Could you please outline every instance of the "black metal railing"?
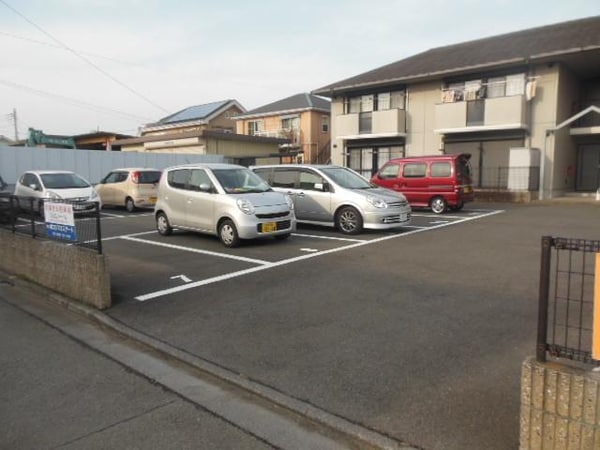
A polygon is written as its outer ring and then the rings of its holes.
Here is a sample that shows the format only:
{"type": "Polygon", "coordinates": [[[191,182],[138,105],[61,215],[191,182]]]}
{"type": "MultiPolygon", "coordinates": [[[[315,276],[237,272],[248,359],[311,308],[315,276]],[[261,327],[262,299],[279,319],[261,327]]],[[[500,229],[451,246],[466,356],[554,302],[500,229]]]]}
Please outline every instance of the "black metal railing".
{"type": "Polygon", "coordinates": [[[45,200],[41,199],[17,197],[13,195],[1,194],[0,199],[0,227],[10,230],[14,233],[32,236],[32,238],[47,239],[61,242],[65,244],[88,248],[102,254],[100,211],[98,203],[94,202],[76,201],[60,199],[45,200]],[[62,220],[70,217],[73,213],[73,222],[62,220]],[[44,214],[47,209],[51,215],[44,214]],[[48,207],[43,206],[48,202],[48,207]]]}
{"type": "Polygon", "coordinates": [[[544,236],[542,242],[538,314],[537,360],[543,362],[549,356],[596,366],[600,366],[600,360],[594,359],[592,355],[595,278],[595,267],[596,253],[600,252],[600,241],[552,237],[544,236]]]}
{"type": "Polygon", "coordinates": [[[535,191],[539,189],[539,167],[512,167],[501,166],[495,167],[473,168],[472,178],[474,187],[484,189],[507,190],[535,191]]]}

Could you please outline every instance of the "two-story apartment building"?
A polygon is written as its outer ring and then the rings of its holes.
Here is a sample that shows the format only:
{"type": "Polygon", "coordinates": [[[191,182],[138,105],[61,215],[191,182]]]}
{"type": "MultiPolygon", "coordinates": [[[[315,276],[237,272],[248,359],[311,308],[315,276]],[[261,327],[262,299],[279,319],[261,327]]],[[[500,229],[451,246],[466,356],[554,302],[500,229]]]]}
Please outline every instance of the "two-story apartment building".
{"type": "Polygon", "coordinates": [[[235,116],[237,133],[255,136],[272,137],[287,139],[291,142],[281,146],[282,153],[293,155],[294,160],[315,163],[327,163],[330,158],[330,101],[321,97],[306,93],[301,93],[257,108],[235,116]]]}
{"type": "Polygon", "coordinates": [[[235,132],[236,125],[235,117],[245,112],[245,108],[235,100],[225,100],[189,107],[161,119],[157,122],[145,125],[141,129],[139,137],[124,139],[115,141],[112,145],[119,145],[122,151],[173,153],[186,153],[224,155],[238,163],[247,165],[255,163],[257,158],[268,158],[273,155],[277,158],[279,146],[290,142],[284,139],[239,134],[235,132]]]}
{"type": "Polygon", "coordinates": [[[600,16],[597,16],[436,48],[318,89],[312,93],[332,98],[332,162],[353,168],[368,177],[392,157],[447,153],[470,153],[477,188],[523,189],[546,198],[573,191],[595,191],[600,184],[600,16]]]}

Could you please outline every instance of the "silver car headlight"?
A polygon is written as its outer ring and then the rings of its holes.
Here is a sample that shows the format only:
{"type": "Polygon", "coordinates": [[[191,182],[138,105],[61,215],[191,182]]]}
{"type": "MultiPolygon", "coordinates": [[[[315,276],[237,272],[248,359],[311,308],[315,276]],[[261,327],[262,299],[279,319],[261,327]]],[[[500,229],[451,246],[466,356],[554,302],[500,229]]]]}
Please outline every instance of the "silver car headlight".
{"type": "Polygon", "coordinates": [[[386,208],[389,206],[388,205],[383,199],[376,197],[371,196],[367,196],[366,199],[368,203],[377,208],[386,208]]]}
{"type": "Polygon", "coordinates": [[[93,190],[90,196],[90,199],[93,200],[97,200],[99,198],[98,193],[94,190],[93,190]]]}
{"type": "Polygon", "coordinates": [[[290,195],[286,194],[285,195],[285,199],[288,206],[290,210],[294,210],[294,204],[292,199],[290,195]]]}
{"type": "Polygon", "coordinates": [[[249,201],[244,199],[238,199],[236,203],[237,203],[238,208],[244,213],[248,215],[253,215],[255,210],[253,204],[249,201]]]}
{"type": "Polygon", "coordinates": [[[56,193],[52,191],[46,191],[44,194],[44,198],[53,199],[59,199],[62,197],[56,193]]]}

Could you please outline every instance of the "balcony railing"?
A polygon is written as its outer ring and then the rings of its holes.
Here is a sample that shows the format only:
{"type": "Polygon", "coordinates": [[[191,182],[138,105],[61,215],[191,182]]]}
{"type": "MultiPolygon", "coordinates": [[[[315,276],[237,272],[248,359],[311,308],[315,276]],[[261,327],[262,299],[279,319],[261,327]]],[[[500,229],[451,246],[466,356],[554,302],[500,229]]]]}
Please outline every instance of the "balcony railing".
{"type": "Polygon", "coordinates": [[[406,111],[401,109],[390,109],[388,110],[376,111],[360,113],[353,113],[340,115],[335,118],[336,132],[336,136],[353,136],[366,135],[389,136],[398,136],[406,133],[406,111]]]}
{"type": "Polygon", "coordinates": [[[275,130],[263,130],[254,132],[254,136],[275,138],[288,139],[293,143],[299,143],[300,139],[300,130],[291,129],[277,129],[275,130]]]}
{"type": "Polygon", "coordinates": [[[525,114],[526,110],[526,102],[524,95],[481,99],[469,101],[463,101],[435,104],[435,115],[434,130],[445,133],[469,131],[469,128],[486,129],[521,129],[526,128],[525,114]]]}

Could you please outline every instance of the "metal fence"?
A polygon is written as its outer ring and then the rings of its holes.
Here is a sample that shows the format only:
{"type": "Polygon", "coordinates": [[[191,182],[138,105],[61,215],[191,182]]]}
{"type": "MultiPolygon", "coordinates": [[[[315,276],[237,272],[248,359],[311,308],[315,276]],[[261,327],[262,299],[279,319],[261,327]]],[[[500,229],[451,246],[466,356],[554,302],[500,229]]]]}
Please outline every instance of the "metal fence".
{"type": "Polygon", "coordinates": [[[54,240],[65,244],[88,248],[102,254],[100,211],[97,202],[76,202],[63,199],[46,200],[49,204],[48,206],[60,214],[56,217],[69,216],[73,211],[73,222],[58,221],[51,216],[45,217],[44,200],[18,197],[13,195],[1,194],[0,199],[0,227],[10,230],[14,233],[32,236],[32,238],[54,240]]]}
{"type": "Polygon", "coordinates": [[[512,167],[500,166],[498,167],[493,167],[473,168],[473,184],[476,188],[487,189],[508,190],[535,191],[539,189],[539,177],[540,167],[512,167]]]}
{"type": "Polygon", "coordinates": [[[580,362],[589,365],[600,366],[600,361],[592,358],[595,275],[596,253],[600,252],[600,241],[552,237],[544,236],[542,242],[538,319],[537,354],[537,361],[546,361],[547,356],[580,362]]]}

